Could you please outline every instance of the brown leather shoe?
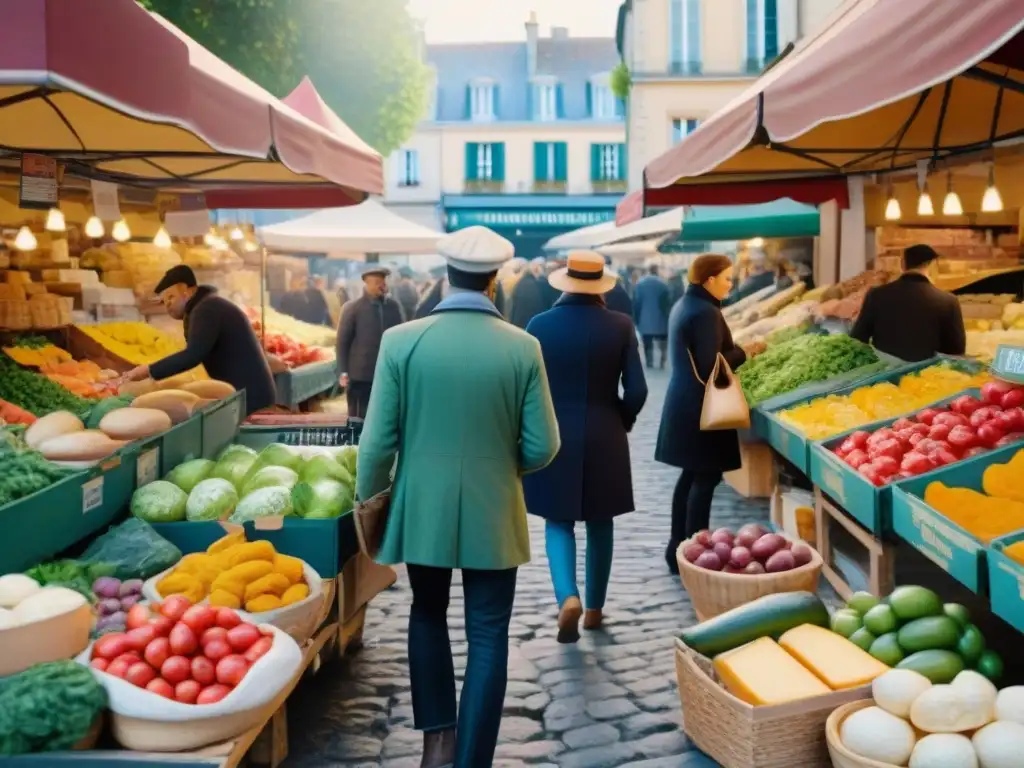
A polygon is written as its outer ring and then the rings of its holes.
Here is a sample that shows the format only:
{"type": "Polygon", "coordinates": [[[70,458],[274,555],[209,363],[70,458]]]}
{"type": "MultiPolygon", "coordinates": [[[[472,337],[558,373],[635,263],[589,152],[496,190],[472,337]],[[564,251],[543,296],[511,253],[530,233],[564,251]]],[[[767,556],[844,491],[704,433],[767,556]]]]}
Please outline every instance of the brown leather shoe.
{"type": "Polygon", "coordinates": [[[558,617],[558,627],[557,642],[565,644],[575,643],[580,639],[579,624],[583,610],[580,598],[573,596],[566,599],[562,605],[558,617]]]}
{"type": "Polygon", "coordinates": [[[584,614],[583,623],[584,630],[596,630],[601,627],[603,620],[603,614],[602,609],[587,609],[584,614]]]}
{"type": "Polygon", "coordinates": [[[456,732],[454,728],[442,731],[424,732],[424,740],[423,755],[421,761],[421,768],[449,768],[454,762],[456,743],[456,732]]]}

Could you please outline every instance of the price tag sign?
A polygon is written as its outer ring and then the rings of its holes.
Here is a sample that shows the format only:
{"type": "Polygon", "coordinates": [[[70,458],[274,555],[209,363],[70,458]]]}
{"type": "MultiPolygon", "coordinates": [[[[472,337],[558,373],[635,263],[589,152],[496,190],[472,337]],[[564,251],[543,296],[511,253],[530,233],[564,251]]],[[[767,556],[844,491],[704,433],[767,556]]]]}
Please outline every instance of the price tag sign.
{"type": "Polygon", "coordinates": [[[87,514],[103,505],[103,498],[104,476],[99,476],[83,484],[82,489],[83,496],[82,507],[83,514],[87,514]]]}
{"type": "Polygon", "coordinates": [[[113,183],[91,180],[92,199],[94,214],[103,221],[114,222],[120,220],[121,214],[119,203],[118,185],[113,183]]]}
{"type": "Polygon", "coordinates": [[[159,467],[160,447],[154,447],[141,453],[137,460],[137,482],[139,486],[145,485],[158,479],[159,471],[159,467]]]}
{"type": "Polygon", "coordinates": [[[992,366],[994,372],[997,377],[1011,382],[1024,384],[1024,347],[1000,345],[997,350],[996,356],[992,366]]]}
{"type": "Polygon", "coordinates": [[[22,153],[19,193],[19,207],[26,209],[46,210],[58,205],[59,193],[58,165],[55,158],[31,153],[22,153]]]}

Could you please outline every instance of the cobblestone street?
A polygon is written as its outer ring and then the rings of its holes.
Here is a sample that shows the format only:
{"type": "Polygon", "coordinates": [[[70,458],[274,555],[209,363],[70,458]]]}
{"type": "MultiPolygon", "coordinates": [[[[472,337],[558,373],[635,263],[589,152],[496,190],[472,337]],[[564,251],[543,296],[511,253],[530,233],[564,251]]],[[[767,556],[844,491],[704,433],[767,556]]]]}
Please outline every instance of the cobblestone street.
{"type": "MultiPolygon", "coordinates": [[[[603,631],[585,633],[577,646],[558,645],[555,640],[556,608],[544,553],[542,523],[532,518],[533,562],[520,569],[512,624],[508,692],[495,766],[526,765],[601,768],[624,765],[636,768],[703,768],[717,765],[692,747],[682,731],[671,638],[695,618],[678,578],[668,575],[662,556],[669,527],[669,503],[678,472],[655,463],[652,458],[668,373],[649,373],[651,395],[631,438],[637,511],[616,521],[615,557],[603,631]]],[[[412,729],[412,711],[407,662],[406,631],[411,595],[403,573],[396,586],[377,597],[368,611],[363,651],[311,680],[289,706],[292,751],[286,768],[383,765],[392,768],[418,767],[422,735],[412,729]]],[[[723,485],[716,494],[713,524],[733,527],[767,518],[766,502],[746,502],[723,485]]],[[[464,639],[461,588],[453,588],[450,621],[457,671],[464,667],[467,649],[464,639]]],[[[583,550],[582,526],[578,531],[581,555],[583,550]]],[[[582,556],[579,564],[582,589],[582,556]]]]}

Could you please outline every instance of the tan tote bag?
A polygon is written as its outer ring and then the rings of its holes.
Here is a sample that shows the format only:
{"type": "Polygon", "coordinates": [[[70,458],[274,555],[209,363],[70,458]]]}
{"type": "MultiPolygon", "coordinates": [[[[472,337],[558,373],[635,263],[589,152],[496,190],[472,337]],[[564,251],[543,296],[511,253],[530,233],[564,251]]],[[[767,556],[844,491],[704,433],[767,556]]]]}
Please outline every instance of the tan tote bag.
{"type": "Polygon", "coordinates": [[[713,431],[750,428],[750,411],[740,383],[722,354],[717,355],[715,365],[707,382],[702,380],[697,369],[692,353],[688,351],[692,368],[697,381],[704,385],[705,390],[701,414],[700,427],[701,431],[713,431]],[[719,387],[716,383],[722,373],[729,379],[725,387],[719,387]]]}

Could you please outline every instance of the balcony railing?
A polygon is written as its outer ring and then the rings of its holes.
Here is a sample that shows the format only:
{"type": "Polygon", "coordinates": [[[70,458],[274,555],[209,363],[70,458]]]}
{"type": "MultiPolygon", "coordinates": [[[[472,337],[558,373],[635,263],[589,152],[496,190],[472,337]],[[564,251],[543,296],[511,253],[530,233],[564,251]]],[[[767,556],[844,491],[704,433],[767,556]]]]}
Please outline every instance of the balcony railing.
{"type": "Polygon", "coordinates": [[[536,194],[565,194],[567,190],[567,181],[535,180],[533,184],[533,192],[536,194]]]}
{"type": "Polygon", "coordinates": [[[628,184],[627,180],[592,180],[592,191],[596,194],[626,193],[628,184]]]}
{"type": "Polygon", "coordinates": [[[477,180],[465,180],[464,189],[464,194],[501,194],[504,190],[504,181],[479,179],[477,180]]]}
{"type": "Polygon", "coordinates": [[[699,61],[688,61],[686,62],[671,62],[668,70],[670,74],[681,75],[698,75],[702,74],[702,63],[699,61]]]}

